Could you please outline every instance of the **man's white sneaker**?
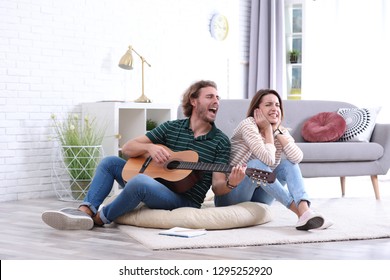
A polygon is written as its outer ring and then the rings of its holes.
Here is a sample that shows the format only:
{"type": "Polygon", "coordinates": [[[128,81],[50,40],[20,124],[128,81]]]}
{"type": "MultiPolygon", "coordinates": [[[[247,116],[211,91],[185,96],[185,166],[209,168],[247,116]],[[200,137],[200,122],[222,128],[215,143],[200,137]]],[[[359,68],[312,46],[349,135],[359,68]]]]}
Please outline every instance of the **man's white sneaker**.
{"type": "Polygon", "coordinates": [[[48,225],[56,229],[61,230],[88,230],[93,229],[94,223],[91,217],[87,214],[81,211],[76,208],[64,208],[58,211],[53,210],[49,211],[45,211],[42,215],[42,220],[48,225]]]}
{"type": "Polygon", "coordinates": [[[298,221],[296,225],[296,229],[299,230],[308,230],[320,228],[324,223],[324,218],[319,214],[309,209],[304,213],[301,216],[298,221]]]}

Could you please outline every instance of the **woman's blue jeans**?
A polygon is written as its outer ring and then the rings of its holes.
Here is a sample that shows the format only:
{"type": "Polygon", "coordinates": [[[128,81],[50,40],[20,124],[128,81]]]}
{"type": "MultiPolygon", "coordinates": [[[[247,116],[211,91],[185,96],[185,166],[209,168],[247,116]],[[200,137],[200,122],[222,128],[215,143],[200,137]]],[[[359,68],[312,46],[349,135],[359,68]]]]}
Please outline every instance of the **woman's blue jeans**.
{"type": "MultiPolygon", "coordinates": [[[[303,178],[298,164],[294,164],[286,159],[282,159],[279,165],[275,168],[274,172],[276,175],[276,180],[273,184],[261,183],[259,188],[257,182],[246,176],[240,184],[230,192],[224,195],[219,196],[215,196],[214,201],[216,206],[226,206],[248,201],[264,203],[270,205],[275,199],[288,208],[294,202],[296,206],[303,200],[307,201],[310,204],[307,194],[305,190],[303,178]],[[285,186],[287,181],[287,187],[285,186]]],[[[248,162],[247,167],[259,169],[271,172],[269,167],[259,160],[255,159],[248,162]]]]}
{"type": "Polygon", "coordinates": [[[192,201],[184,195],[175,193],[165,186],[149,176],[142,174],[137,175],[132,178],[126,183],[122,177],[122,171],[125,165],[126,161],[120,157],[112,156],[107,156],[99,164],[89,190],[82,204],[88,206],[95,215],[104,200],[110,193],[112,189],[115,180],[123,189],[117,197],[109,204],[103,207],[100,212],[100,218],[105,224],[110,223],[120,216],[132,210],[138,206],[140,202],[145,203],[150,209],[161,209],[170,210],[181,207],[196,207],[192,201]]]}

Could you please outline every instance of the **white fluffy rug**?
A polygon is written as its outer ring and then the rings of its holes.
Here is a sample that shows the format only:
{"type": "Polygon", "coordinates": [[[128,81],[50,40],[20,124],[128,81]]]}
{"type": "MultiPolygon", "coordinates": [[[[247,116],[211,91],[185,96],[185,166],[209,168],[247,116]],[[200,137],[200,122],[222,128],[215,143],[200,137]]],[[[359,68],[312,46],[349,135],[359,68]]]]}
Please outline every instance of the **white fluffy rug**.
{"type": "Polygon", "coordinates": [[[119,225],[120,229],[147,247],[154,250],[224,247],[257,246],[263,245],[320,242],[383,238],[390,237],[390,198],[384,198],[379,201],[371,198],[348,198],[312,199],[312,209],[319,211],[328,219],[333,221],[334,225],[328,229],[324,230],[301,231],[295,230],[296,217],[292,212],[283,207],[280,203],[276,202],[271,206],[273,214],[273,220],[269,223],[253,227],[224,230],[207,231],[206,235],[188,238],[158,235],[159,229],[155,229],[143,228],[125,225],[119,225]]]}

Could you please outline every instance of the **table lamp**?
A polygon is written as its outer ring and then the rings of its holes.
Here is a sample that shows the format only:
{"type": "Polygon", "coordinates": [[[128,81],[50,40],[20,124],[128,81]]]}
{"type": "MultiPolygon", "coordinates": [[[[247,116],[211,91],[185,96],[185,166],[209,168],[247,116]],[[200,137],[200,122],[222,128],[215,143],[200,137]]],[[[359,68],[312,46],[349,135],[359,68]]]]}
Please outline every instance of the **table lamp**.
{"type": "Polygon", "coordinates": [[[142,62],[142,95],[137,99],[134,102],[146,103],[150,103],[152,101],[144,95],[144,66],[145,62],[150,68],[151,66],[146,60],[146,59],[133,49],[131,45],[130,45],[127,51],[122,57],[119,62],[119,67],[128,70],[132,70],[133,68],[133,59],[132,52],[136,53],[140,58],[142,62]]]}

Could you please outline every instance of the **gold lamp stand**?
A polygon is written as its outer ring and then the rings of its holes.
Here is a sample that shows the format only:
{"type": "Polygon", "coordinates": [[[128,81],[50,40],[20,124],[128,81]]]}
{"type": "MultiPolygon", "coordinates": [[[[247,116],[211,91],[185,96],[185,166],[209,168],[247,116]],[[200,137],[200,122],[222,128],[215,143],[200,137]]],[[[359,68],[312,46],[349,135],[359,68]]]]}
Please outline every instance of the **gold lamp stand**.
{"type": "Polygon", "coordinates": [[[136,53],[140,58],[142,62],[142,95],[133,102],[145,103],[149,103],[152,101],[144,95],[144,66],[145,62],[150,68],[151,66],[146,60],[146,59],[133,49],[130,45],[129,48],[125,54],[122,57],[119,62],[119,67],[120,67],[127,70],[132,70],[133,68],[133,59],[132,52],[136,53]]]}

